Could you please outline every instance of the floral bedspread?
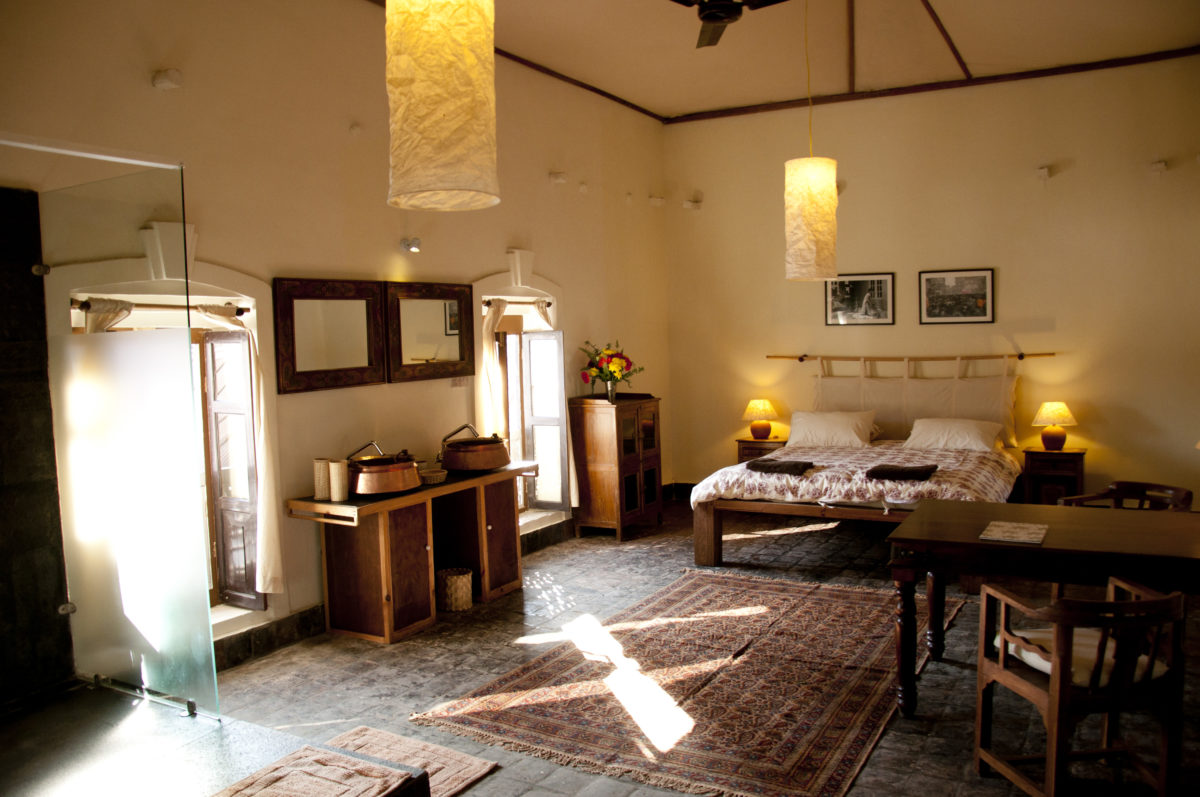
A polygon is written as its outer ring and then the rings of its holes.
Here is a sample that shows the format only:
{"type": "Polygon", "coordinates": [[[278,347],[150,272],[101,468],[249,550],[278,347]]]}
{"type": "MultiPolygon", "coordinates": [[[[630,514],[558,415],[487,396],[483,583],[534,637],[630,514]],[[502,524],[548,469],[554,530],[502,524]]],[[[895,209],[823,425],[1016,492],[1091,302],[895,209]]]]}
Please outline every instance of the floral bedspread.
{"type": "Polygon", "coordinates": [[[710,475],[693,488],[690,501],[693,508],[701,502],[717,499],[762,500],[832,504],[880,504],[887,506],[911,504],[924,499],[1005,502],[1020,471],[1015,457],[999,449],[991,451],[910,449],[902,447],[902,441],[877,441],[866,448],[818,448],[786,446],[767,455],[766,459],[813,462],[813,466],[800,476],[749,471],[744,463],[724,468],[710,475]],[[937,464],[938,468],[927,481],[867,479],[867,469],[880,464],[911,466],[937,464]]]}

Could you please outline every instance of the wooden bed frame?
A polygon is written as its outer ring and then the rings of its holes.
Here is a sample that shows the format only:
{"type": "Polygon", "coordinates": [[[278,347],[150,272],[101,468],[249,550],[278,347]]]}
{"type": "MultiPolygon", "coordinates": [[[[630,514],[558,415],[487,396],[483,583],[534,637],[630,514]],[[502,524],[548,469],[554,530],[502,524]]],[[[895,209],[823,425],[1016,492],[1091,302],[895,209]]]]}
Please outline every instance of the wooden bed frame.
{"type": "MultiPolygon", "coordinates": [[[[843,506],[829,506],[812,503],[792,503],[775,501],[717,499],[699,503],[694,510],[693,523],[694,560],[697,565],[718,566],[722,564],[722,539],[724,515],[729,512],[776,514],[789,516],[843,520],[863,520],[899,524],[912,512],[908,509],[843,506]]],[[[960,362],[984,360],[1004,360],[1006,368],[1009,360],[1021,361],[1027,358],[1053,357],[1055,352],[1017,353],[1011,354],[960,355],[907,357],[891,356],[856,357],[852,356],[800,355],[767,355],[767,359],[790,359],[801,363],[817,361],[823,365],[828,362],[855,362],[862,363],[901,362],[906,364],[922,362],[960,362]]]]}
{"type": "Polygon", "coordinates": [[[755,513],[841,520],[864,520],[900,524],[913,510],[891,508],[886,510],[867,507],[839,506],[827,506],[819,504],[778,502],[774,501],[717,499],[698,503],[693,514],[694,564],[702,566],[720,566],[722,562],[722,538],[725,513],[755,513]]]}

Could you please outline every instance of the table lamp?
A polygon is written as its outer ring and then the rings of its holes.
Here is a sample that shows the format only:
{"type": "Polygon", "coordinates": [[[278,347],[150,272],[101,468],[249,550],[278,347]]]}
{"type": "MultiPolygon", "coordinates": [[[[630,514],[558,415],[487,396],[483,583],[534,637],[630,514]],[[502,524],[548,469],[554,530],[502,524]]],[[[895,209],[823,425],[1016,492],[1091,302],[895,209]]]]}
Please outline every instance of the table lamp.
{"type": "Polygon", "coordinates": [[[1045,426],[1041,434],[1043,446],[1047,451],[1058,451],[1063,449],[1066,439],[1066,434],[1062,427],[1076,425],[1076,421],[1066,404],[1060,401],[1042,402],[1032,422],[1033,426],[1045,426]]]}
{"type": "Polygon", "coordinates": [[[743,416],[743,420],[751,420],[750,429],[753,439],[767,439],[771,433],[771,420],[779,418],[778,414],[769,400],[763,399],[754,399],[749,402],[743,416]]]}

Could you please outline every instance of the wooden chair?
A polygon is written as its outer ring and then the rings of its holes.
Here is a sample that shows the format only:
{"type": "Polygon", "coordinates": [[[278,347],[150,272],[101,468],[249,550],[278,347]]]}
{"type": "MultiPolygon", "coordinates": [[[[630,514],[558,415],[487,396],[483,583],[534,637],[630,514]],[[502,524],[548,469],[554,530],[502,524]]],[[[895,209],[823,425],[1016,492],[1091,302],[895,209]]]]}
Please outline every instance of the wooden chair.
{"type": "Polygon", "coordinates": [[[1170,794],[1178,781],[1181,751],[1184,658],[1182,648],[1186,598],[1178,592],[1166,596],[1132,583],[1110,578],[1106,601],[1061,599],[1039,608],[990,583],[982,585],[979,645],[975,754],[975,769],[982,775],[992,768],[1030,795],[1062,795],[1067,782],[1069,760],[1127,754],[1138,773],[1156,788],[1159,795],[1170,794]],[[1002,755],[993,748],[994,691],[998,683],[1035,705],[1046,728],[1046,754],[1033,756],[1002,755]],[[1156,768],[1139,758],[1120,739],[1119,714],[1130,711],[1148,711],[1156,715],[1161,725],[1156,768]],[[1085,716],[1104,713],[1101,744],[1099,749],[1071,751],[1069,745],[1076,723],[1085,716]],[[1044,780],[1039,784],[1019,765],[1044,762],[1044,780]]]}
{"type": "Polygon", "coordinates": [[[1130,508],[1154,510],[1190,511],[1193,499],[1193,492],[1181,487],[1134,481],[1113,481],[1100,493],[1064,497],[1057,500],[1060,505],[1082,506],[1091,502],[1104,501],[1109,502],[1113,508],[1130,508]],[[1136,503],[1136,506],[1127,506],[1129,502],[1136,503]]]}

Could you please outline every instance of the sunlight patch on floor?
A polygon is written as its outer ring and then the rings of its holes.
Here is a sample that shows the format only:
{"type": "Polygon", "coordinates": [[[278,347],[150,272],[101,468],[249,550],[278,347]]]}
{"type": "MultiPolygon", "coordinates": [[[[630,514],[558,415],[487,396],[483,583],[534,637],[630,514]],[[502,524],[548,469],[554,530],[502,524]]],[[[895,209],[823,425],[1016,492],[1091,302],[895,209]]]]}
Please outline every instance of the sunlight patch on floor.
{"type": "Polygon", "coordinates": [[[621,644],[592,615],[585,615],[564,625],[563,630],[585,656],[594,660],[606,660],[614,666],[614,671],[603,680],[605,684],[660,753],[670,750],[694,727],[694,721],[654,680],[642,673],[638,662],[625,656],[621,644]]]}
{"type": "Polygon", "coordinates": [[[742,540],[759,539],[764,537],[783,536],[794,534],[803,534],[821,531],[827,531],[837,528],[839,523],[835,521],[830,523],[820,523],[789,527],[768,529],[744,532],[728,532],[723,535],[723,540],[742,540]]]}
{"type": "MultiPolygon", "coordinates": [[[[713,612],[702,612],[689,617],[677,617],[669,616],[631,622],[616,622],[609,626],[609,630],[633,630],[660,627],[675,624],[697,622],[723,617],[735,617],[742,618],[762,614],[768,611],[768,607],[757,605],[713,612]]],[[[514,644],[522,644],[535,645],[553,642],[574,641],[565,625],[562,632],[551,632],[521,636],[514,640],[514,644]]]]}

